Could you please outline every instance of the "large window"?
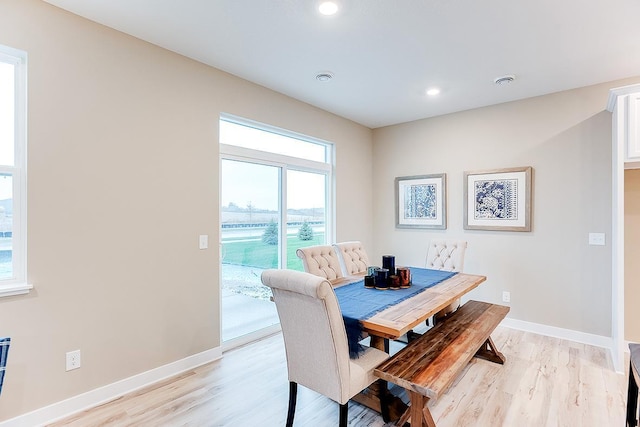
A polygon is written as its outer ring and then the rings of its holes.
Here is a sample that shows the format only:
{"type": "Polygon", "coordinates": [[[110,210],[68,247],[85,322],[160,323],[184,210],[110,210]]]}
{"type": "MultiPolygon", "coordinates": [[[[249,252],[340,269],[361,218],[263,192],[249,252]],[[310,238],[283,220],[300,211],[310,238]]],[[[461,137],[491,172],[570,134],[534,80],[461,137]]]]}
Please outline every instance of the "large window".
{"type": "Polygon", "coordinates": [[[0,296],[14,295],[27,292],[32,287],[26,283],[26,53],[21,51],[0,45],[0,296]]]}
{"type": "Polygon", "coordinates": [[[235,118],[225,117],[220,120],[221,174],[222,328],[223,341],[233,340],[278,324],[278,319],[274,304],[269,301],[270,290],[260,283],[260,274],[264,269],[277,268],[303,270],[302,262],[296,255],[296,250],[301,247],[330,243],[333,239],[331,191],[333,179],[332,145],[312,138],[235,118]]]}

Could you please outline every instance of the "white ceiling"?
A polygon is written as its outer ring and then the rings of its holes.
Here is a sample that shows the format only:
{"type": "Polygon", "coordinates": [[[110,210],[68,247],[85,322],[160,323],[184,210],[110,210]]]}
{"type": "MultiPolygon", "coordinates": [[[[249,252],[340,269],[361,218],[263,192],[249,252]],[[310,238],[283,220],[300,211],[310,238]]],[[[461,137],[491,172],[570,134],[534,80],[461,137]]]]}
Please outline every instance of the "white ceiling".
{"type": "Polygon", "coordinates": [[[640,75],[640,0],[340,0],[340,12],[328,18],[317,13],[317,0],[44,0],[50,3],[92,20],[373,128],[640,75]],[[494,85],[494,78],[512,73],[518,78],[509,85],[494,85]],[[321,83],[314,78],[322,71],[331,71],[335,77],[329,82],[321,83]],[[436,85],[442,89],[440,96],[428,98],[424,90],[436,85]]]}

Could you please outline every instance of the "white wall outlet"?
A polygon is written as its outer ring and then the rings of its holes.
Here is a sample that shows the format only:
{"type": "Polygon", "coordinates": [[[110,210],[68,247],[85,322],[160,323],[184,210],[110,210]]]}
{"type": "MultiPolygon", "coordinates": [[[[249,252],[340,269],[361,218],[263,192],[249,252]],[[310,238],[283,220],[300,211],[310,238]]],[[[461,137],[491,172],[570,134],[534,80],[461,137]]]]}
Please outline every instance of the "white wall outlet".
{"type": "Polygon", "coordinates": [[[589,233],[589,245],[599,245],[604,246],[605,244],[605,233],[589,233]]]}
{"type": "Polygon", "coordinates": [[[79,350],[74,350],[76,351],[67,352],[66,355],[66,371],[77,369],[81,367],[81,351],[79,350]]]}
{"type": "Polygon", "coordinates": [[[503,291],[502,294],[502,301],[506,303],[509,303],[510,301],[510,292],[506,291],[503,291]]]}
{"type": "Polygon", "coordinates": [[[199,238],[199,249],[207,249],[208,247],[208,235],[200,235],[199,238]]]}

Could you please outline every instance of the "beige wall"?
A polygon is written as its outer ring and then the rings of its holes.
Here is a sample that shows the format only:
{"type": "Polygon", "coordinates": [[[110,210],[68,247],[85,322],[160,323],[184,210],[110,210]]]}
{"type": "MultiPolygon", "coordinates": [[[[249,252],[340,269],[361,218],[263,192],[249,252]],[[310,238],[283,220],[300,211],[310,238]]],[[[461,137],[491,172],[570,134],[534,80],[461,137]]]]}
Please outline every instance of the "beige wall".
{"type": "Polygon", "coordinates": [[[625,170],[625,281],[625,339],[629,341],[640,342],[640,310],[638,310],[638,303],[640,300],[640,258],[640,169],[625,170]]]}
{"type": "Polygon", "coordinates": [[[218,241],[219,187],[217,120],[222,111],[337,143],[337,196],[338,240],[359,238],[372,246],[372,161],[371,130],[359,125],[73,15],[36,0],[3,0],[0,4],[0,43],[29,52],[28,175],[28,279],[36,286],[32,294],[0,299],[0,335],[13,337],[0,407],[1,421],[220,345],[218,245],[204,251],[198,250],[198,234],[209,234],[211,243],[218,241]],[[64,371],[64,353],[81,348],[83,368],[70,372],[64,371]]]}
{"type": "Polygon", "coordinates": [[[502,290],[511,291],[512,318],[607,336],[611,328],[611,248],[586,245],[589,231],[611,233],[611,115],[604,111],[609,88],[640,81],[617,82],[375,130],[371,130],[250,83],[72,15],[37,0],[5,0],[0,3],[0,43],[29,52],[29,207],[28,276],[36,289],[29,295],[0,299],[0,333],[13,339],[0,407],[0,421],[220,345],[218,247],[203,252],[197,249],[197,235],[208,234],[214,243],[218,238],[219,190],[217,119],[222,111],[337,143],[337,240],[361,239],[370,248],[374,259],[385,253],[396,253],[399,263],[421,265],[430,239],[442,237],[463,238],[470,241],[465,270],[488,275],[489,280],[474,293],[477,299],[499,302],[502,290]],[[464,231],[462,225],[462,171],[531,165],[535,172],[533,227],[532,233],[464,231]],[[441,172],[448,173],[448,230],[436,232],[394,229],[394,177],[441,172]],[[81,370],[64,372],[64,352],[80,348],[84,354],[81,370]]]}
{"type": "Polygon", "coordinates": [[[631,83],[624,81],[578,89],[374,130],[374,211],[375,257],[385,253],[394,253],[399,264],[423,264],[429,239],[438,238],[464,239],[469,242],[464,271],[488,275],[488,281],[471,294],[473,298],[500,303],[502,291],[511,291],[510,318],[604,336],[611,336],[611,187],[612,183],[611,114],[605,110],[609,89],[631,83]],[[534,170],[533,232],[467,231],[463,229],[463,171],[532,166],[534,170]],[[394,206],[394,177],[443,172],[448,176],[448,229],[444,231],[395,229],[394,206]],[[607,246],[587,245],[589,232],[604,232],[607,237],[607,246]]]}

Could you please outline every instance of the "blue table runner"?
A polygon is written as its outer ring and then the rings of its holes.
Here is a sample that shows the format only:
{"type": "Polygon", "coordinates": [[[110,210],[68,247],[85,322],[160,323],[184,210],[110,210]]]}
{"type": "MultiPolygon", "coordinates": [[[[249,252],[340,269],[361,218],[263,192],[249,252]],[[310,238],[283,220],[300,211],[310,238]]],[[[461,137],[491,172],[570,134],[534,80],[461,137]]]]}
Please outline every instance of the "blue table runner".
{"type": "Polygon", "coordinates": [[[5,338],[0,337],[0,392],[1,394],[6,365],[7,359],[10,342],[10,338],[7,337],[5,338]]]}
{"type": "Polygon", "coordinates": [[[412,283],[410,288],[395,290],[379,290],[364,287],[364,279],[335,289],[336,294],[344,320],[349,346],[350,357],[355,358],[365,349],[358,343],[363,337],[363,328],[360,321],[367,319],[389,307],[399,303],[457,274],[456,272],[444,271],[410,267],[412,283]]]}

